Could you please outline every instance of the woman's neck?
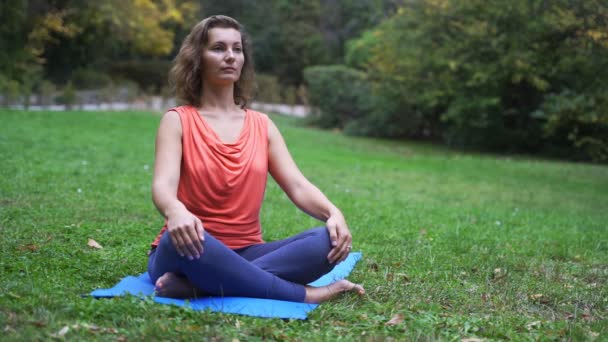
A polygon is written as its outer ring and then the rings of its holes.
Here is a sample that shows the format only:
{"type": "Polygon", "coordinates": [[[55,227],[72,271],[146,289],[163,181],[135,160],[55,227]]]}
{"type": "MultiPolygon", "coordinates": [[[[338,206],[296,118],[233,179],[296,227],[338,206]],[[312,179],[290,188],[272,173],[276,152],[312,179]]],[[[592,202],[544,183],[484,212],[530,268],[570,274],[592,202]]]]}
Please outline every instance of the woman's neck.
{"type": "Polygon", "coordinates": [[[240,108],[234,103],[234,85],[232,84],[225,86],[218,86],[216,85],[210,86],[206,84],[203,87],[203,93],[201,97],[201,102],[200,111],[227,112],[232,112],[240,108]]]}

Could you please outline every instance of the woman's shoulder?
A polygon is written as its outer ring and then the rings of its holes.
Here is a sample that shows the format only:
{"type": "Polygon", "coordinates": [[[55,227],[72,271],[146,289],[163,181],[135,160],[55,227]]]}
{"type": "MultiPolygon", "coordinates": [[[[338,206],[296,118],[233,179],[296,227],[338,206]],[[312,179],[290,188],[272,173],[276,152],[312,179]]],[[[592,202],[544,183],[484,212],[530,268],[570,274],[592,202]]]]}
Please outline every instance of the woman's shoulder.
{"type": "Polygon", "coordinates": [[[247,113],[248,113],[256,117],[260,117],[266,119],[268,119],[268,115],[262,112],[257,111],[250,108],[246,108],[247,113]]]}
{"type": "Polygon", "coordinates": [[[193,111],[194,109],[196,112],[196,109],[190,105],[182,105],[174,107],[168,109],[166,112],[167,113],[171,112],[175,112],[181,115],[181,114],[193,111]]]}
{"type": "Polygon", "coordinates": [[[257,121],[262,123],[266,126],[271,119],[270,119],[268,115],[262,112],[256,111],[246,107],[246,111],[249,116],[254,120],[252,121],[257,121]]]}

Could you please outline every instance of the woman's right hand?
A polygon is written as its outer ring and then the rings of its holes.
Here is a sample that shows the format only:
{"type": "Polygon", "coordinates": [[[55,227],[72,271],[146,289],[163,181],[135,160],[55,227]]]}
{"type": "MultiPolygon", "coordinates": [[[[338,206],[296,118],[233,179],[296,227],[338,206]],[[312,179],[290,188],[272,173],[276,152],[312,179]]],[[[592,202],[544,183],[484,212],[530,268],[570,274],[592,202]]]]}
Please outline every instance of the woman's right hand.
{"type": "Polygon", "coordinates": [[[203,252],[204,230],[203,225],[200,219],[185,209],[167,216],[167,230],[170,236],[172,242],[177,251],[182,257],[186,257],[191,260],[200,258],[203,252]]]}

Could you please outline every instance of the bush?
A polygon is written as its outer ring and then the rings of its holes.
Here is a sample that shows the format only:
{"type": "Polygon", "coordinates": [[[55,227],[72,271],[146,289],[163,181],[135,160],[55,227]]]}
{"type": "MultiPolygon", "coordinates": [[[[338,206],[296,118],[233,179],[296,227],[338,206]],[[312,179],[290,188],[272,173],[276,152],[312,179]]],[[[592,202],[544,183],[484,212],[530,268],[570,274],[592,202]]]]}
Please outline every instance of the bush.
{"type": "Polygon", "coordinates": [[[256,83],[257,83],[255,99],[257,101],[269,103],[281,103],[281,89],[277,77],[272,75],[264,74],[256,74],[256,83]]]}
{"type": "Polygon", "coordinates": [[[38,89],[39,103],[42,106],[48,106],[53,104],[55,95],[56,89],[55,85],[50,81],[46,80],[43,80],[40,84],[38,89]]]}
{"type": "Polygon", "coordinates": [[[504,152],[542,153],[558,143],[564,151],[574,148],[589,158],[600,160],[604,150],[599,134],[604,131],[598,112],[590,107],[598,105],[600,97],[593,95],[596,89],[605,89],[604,80],[608,79],[608,35],[603,34],[608,28],[604,14],[608,9],[605,2],[594,0],[575,2],[564,0],[541,2],[518,0],[503,2],[477,0],[457,1],[406,1],[395,15],[347,45],[346,63],[366,72],[373,83],[375,105],[365,118],[353,124],[359,131],[386,136],[442,137],[448,145],[504,152]],[[594,111],[598,119],[593,121],[581,118],[594,111]]]}
{"type": "Polygon", "coordinates": [[[149,61],[135,61],[117,62],[110,67],[110,76],[115,79],[125,78],[133,81],[137,84],[139,89],[146,89],[154,93],[159,93],[162,88],[168,84],[168,75],[171,65],[171,61],[154,60],[149,61]]]}
{"type": "Polygon", "coordinates": [[[3,97],[3,101],[2,105],[7,107],[15,103],[19,100],[21,93],[21,87],[18,81],[10,79],[5,78],[0,75],[0,93],[3,97]]]}
{"type": "Polygon", "coordinates": [[[549,144],[547,148],[549,153],[563,157],[568,153],[567,157],[577,159],[588,159],[598,162],[608,162],[608,91],[604,90],[591,94],[578,94],[569,90],[565,90],[561,93],[548,95],[539,109],[532,114],[544,122],[543,127],[544,135],[549,144]]]}
{"type": "Polygon", "coordinates": [[[112,81],[110,77],[105,73],[90,69],[84,69],[80,68],[75,70],[72,74],[72,81],[74,86],[78,89],[85,89],[89,90],[94,89],[100,89],[106,87],[111,84],[112,81]]]}
{"type": "Polygon", "coordinates": [[[315,113],[311,119],[313,123],[325,128],[343,128],[350,122],[358,119],[364,116],[369,109],[367,98],[370,94],[370,86],[364,73],[342,65],[331,65],[327,66],[319,66],[309,67],[304,70],[304,77],[307,84],[309,102],[315,109],[315,113]]]}
{"type": "Polygon", "coordinates": [[[73,107],[77,102],[78,101],[78,97],[74,87],[71,81],[66,84],[66,85],[63,89],[62,94],[57,97],[56,100],[57,103],[65,105],[68,110],[73,108],[73,107]]]}

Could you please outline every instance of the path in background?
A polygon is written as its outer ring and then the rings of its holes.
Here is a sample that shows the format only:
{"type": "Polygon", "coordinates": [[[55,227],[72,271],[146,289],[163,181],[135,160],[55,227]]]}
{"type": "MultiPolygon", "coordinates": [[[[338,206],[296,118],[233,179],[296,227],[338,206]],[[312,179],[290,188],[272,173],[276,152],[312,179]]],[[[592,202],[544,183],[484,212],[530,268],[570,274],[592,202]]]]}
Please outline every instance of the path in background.
{"type": "MultiPolygon", "coordinates": [[[[133,110],[152,111],[161,113],[177,105],[174,99],[166,100],[159,96],[152,96],[144,100],[136,100],[132,102],[93,103],[77,104],[73,105],[72,109],[88,111],[115,111],[133,110]]],[[[298,117],[305,117],[310,113],[310,109],[306,106],[300,105],[293,105],[253,102],[250,107],[255,110],[267,113],[278,113],[298,117]]],[[[48,105],[50,106],[30,105],[27,110],[38,110],[61,111],[66,110],[66,105],[48,105]]],[[[24,109],[23,105],[18,105],[9,107],[13,109],[24,109]]]]}

